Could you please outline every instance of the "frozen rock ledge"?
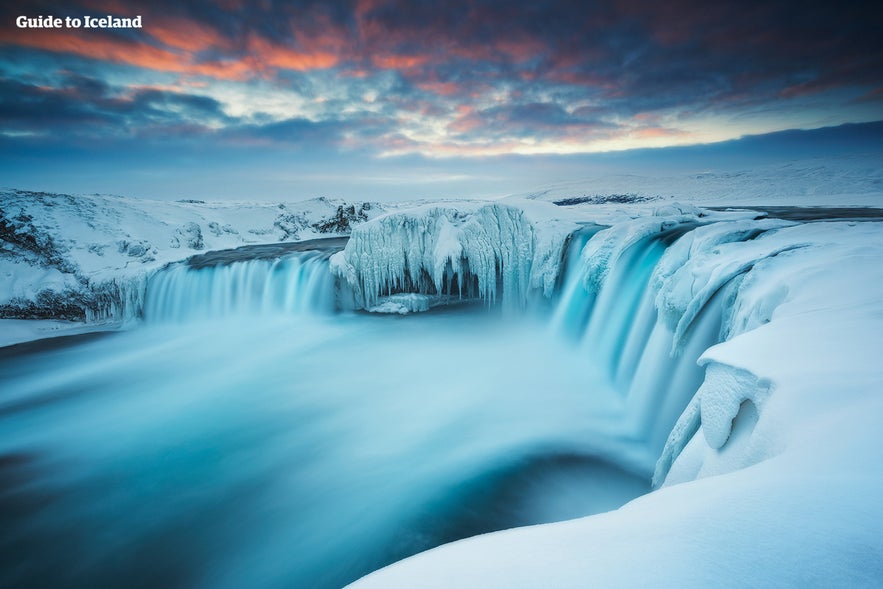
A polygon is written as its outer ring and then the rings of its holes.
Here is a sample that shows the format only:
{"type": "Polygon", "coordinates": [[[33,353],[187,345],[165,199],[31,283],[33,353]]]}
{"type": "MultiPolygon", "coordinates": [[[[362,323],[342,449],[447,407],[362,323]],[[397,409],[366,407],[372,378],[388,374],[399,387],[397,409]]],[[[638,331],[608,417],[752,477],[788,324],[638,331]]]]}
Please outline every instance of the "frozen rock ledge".
{"type": "Polygon", "coordinates": [[[356,307],[376,310],[382,297],[406,293],[435,296],[444,295],[467,299],[480,299],[489,303],[500,302],[506,307],[522,308],[534,293],[550,297],[553,290],[563,247],[571,226],[564,227],[518,208],[501,204],[459,203],[456,209],[440,206],[426,206],[407,211],[382,216],[355,229],[344,251],[337,254],[331,260],[332,271],[352,288],[356,307]]]}

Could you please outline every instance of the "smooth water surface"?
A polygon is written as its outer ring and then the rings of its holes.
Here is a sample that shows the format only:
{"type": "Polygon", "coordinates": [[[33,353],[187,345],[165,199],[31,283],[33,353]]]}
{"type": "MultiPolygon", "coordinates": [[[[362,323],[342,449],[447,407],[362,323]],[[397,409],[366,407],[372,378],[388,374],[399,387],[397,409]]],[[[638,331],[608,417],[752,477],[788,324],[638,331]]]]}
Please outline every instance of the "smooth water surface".
{"type": "Polygon", "coordinates": [[[463,308],[405,318],[356,315],[250,317],[152,326],[50,346],[10,347],[0,353],[0,586],[139,587],[339,587],[383,565],[441,543],[496,529],[564,519],[612,509],[649,490],[647,482],[593,457],[587,423],[617,409],[621,398],[607,390],[583,353],[536,325],[508,322],[478,309],[463,308]]]}

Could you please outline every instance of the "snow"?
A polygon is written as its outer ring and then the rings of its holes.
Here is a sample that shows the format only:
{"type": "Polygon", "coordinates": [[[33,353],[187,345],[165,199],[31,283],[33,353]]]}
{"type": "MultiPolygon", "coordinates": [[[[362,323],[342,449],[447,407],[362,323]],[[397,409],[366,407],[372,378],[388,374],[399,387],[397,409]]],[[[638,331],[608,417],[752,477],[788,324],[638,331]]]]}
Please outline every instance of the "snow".
{"type": "MultiPolygon", "coordinates": [[[[701,203],[707,206],[717,205],[730,206],[786,205],[815,206],[880,206],[883,175],[879,152],[834,157],[799,159],[788,162],[748,168],[702,170],[674,175],[656,174],[627,174],[598,176],[578,181],[559,183],[517,194],[513,198],[524,198],[550,202],[572,199],[589,199],[595,202],[631,200],[646,208],[673,201],[701,203]]],[[[605,205],[581,204],[578,208],[622,208],[621,204],[614,203],[605,205]]]]}
{"type": "Polygon", "coordinates": [[[26,342],[57,337],[112,330],[117,327],[100,323],[86,324],[82,322],[47,320],[0,319],[0,348],[26,342]]]}
{"type": "Polygon", "coordinates": [[[59,291],[77,287],[78,283],[75,277],[71,274],[63,272],[56,268],[39,265],[30,264],[25,261],[0,257],[0,276],[2,276],[3,294],[1,300],[5,302],[15,298],[31,298],[37,290],[48,289],[59,291]]]}
{"type": "Polygon", "coordinates": [[[764,258],[776,256],[785,251],[806,246],[807,241],[770,239],[777,229],[795,225],[791,222],[772,219],[755,221],[720,222],[691,231],[666,251],[652,279],[657,294],[656,305],[665,321],[675,334],[675,345],[678,345],[700,312],[714,295],[728,282],[764,258]]]}
{"type": "Polygon", "coordinates": [[[411,313],[428,311],[438,297],[432,297],[415,293],[401,293],[378,298],[377,304],[366,309],[369,313],[396,314],[405,315],[411,313]]]}

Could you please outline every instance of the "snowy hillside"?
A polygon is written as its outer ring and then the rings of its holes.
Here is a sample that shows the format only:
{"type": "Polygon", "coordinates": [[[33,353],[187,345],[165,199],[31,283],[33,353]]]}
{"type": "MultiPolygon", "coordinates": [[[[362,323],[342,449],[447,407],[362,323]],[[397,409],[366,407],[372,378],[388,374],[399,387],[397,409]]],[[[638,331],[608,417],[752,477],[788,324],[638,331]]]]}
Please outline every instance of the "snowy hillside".
{"type": "Polygon", "coordinates": [[[163,202],[112,196],[51,194],[20,191],[0,192],[0,275],[3,279],[0,289],[0,317],[78,320],[86,319],[121,318],[127,296],[137,296],[138,284],[149,273],[170,262],[187,258],[201,252],[239,247],[243,245],[295,241],[313,238],[348,234],[354,226],[380,214],[384,209],[376,203],[350,204],[323,198],[291,203],[209,203],[198,201],[163,202]]]}

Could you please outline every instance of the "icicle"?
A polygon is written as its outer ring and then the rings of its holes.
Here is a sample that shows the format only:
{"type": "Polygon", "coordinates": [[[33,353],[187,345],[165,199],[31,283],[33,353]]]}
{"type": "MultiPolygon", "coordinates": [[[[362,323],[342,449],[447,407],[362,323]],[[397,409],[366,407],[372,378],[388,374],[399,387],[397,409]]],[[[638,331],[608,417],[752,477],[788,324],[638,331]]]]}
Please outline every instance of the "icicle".
{"type": "Polygon", "coordinates": [[[548,296],[552,293],[566,233],[560,231],[543,234],[539,246],[537,231],[519,208],[497,204],[485,204],[465,212],[460,208],[426,207],[380,217],[355,229],[344,251],[332,257],[332,271],[353,288],[359,305],[364,308],[374,307],[380,297],[409,292],[439,296],[456,294],[466,297],[474,296],[491,304],[499,300],[504,306],[520,308],[526,305],[530,291],[537,290],[548,296]],[[449,290],[455,278],[458,286],[457,294],[449,290]]]}

